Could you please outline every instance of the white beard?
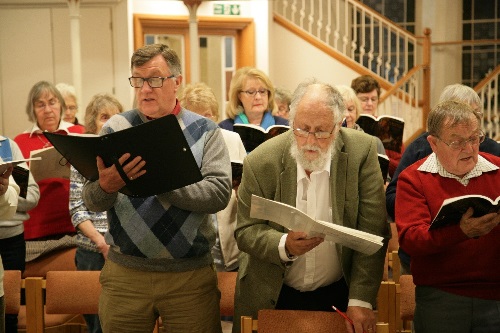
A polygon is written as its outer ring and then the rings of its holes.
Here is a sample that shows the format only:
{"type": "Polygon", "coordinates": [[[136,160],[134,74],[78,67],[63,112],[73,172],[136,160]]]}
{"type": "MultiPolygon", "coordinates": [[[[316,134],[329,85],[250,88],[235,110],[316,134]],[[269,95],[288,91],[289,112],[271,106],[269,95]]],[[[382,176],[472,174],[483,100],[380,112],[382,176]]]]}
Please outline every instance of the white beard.
{"type": "MultiPolygon", "coordinates": [[[[326,164],[329,157],[328,151],[322,151],[320,147],[316,145],[303,145],[299,150],[296,140],[293,140],[291,147],[290,153],[293,158],[307,171],[311,172],[323,170],[326,164]],[[307,150],[311,150],[316,151],[320,154],[315,159],[311,160],[306,157],[305,152],[307,150]]],[[[329,149],[333,152],[333,140],[329,149]]]]}

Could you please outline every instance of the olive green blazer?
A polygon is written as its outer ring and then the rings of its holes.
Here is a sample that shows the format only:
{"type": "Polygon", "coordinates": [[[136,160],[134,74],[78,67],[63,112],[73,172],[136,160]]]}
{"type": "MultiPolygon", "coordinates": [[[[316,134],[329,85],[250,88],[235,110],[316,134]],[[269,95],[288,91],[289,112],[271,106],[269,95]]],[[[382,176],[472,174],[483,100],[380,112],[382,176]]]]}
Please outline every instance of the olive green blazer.
{"type": "MultiPolygon", "coordinates": [[[[283,227],[273,222],[250,218],[251,194],[296,206],[297,172],[296,161],[290,154],[290,146],[294,136],[291,130],[262,144],[248,155],[244,162],[242,181],[238,191],[238,211],[235,235],[241,253],[235,298],[235,311],[233,332],[239,332],[240,315],[250,315],[256,318],[259,309],[274,308],[278,299],[287,265],[280,260],[278,246],[280,239],[285,231],[283,227]]],[[[369,256],[339,245],[336,247],[341,263],[343,273],[349,287],[349,298],[365,301],[375,305],[378,290],[382,278],[387,242],[390,237],[390,231],[386,216],[384,187],[377,154],[376,141],[374,137],[358,131],[342,128],[334,143],[330,174],[331,203],[333,223],[375,234],[385,238],[384,246],[376,253],[369,256]]]]}

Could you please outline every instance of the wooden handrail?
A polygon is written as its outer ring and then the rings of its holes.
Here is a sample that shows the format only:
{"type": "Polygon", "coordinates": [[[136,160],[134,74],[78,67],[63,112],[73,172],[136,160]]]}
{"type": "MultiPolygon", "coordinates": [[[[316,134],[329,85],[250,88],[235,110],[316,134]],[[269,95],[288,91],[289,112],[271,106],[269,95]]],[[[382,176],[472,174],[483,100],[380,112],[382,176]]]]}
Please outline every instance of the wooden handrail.
{"type": "Polygon", "coordinates": [[[474,89],[477,93],[479,91],[485,86],[495,77],[499,75],[500,75],[500,64],[490,73],[474,87],[474,89]]]}
{"type": "Polygon", "coordinates": [[[417,65],[411,69],[406,75],[399,80],[382,94],[380,98],[381,101],[383,101],[387,98],[393,94],[399,89],[415,74],[425,66],[422,65],[417,65]]]}
{"type": "Polygon", "coordinates": [[[433,41],[432,46],[456,45],[473,45],[492,44],[496,44],[500,43],[500,39],[483,39],[479,40],[472,40],[454,41],[434,42],[433,41]]]}

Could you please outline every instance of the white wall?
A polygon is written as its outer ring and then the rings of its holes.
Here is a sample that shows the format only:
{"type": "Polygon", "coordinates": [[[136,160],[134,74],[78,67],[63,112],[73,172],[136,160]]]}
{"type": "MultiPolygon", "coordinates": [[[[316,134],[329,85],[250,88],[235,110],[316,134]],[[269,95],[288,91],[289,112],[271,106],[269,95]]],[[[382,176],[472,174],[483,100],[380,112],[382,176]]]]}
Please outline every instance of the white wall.
{"type": "MultiPolygon", "coordinates": [[[[256,67],[267,73],[269,72],[269,36],[268,32],[269,30],[268,19],[269,15],[268,0],[260,0],[258,1],[203,1],[198,8],[197,13],[198,16],[214,16],[214,5],[223,3],[226,4],[239,4],[241,13],[238,17],[252,18],[255,23],[255,37],[256,43],[255,47],[256,53],[256,67]]],[[[134,14],[147,14],[177,16],[181,15],[188,16],[189,14],[187,7],[180,1],[139,0],[128,0],[132,2],[132,7],[131,9],[134,14]]]]}
{"type": "MultiPolygon", "coordinates": [[[[69,13],[68,4],[64,1],[42,1],[31,5],[29,0],[16,1],[0,0],[0,134],[13,137],[32,126],[25,112],[29,90],[38,81],[45,80],[55,83],[64,82],[74,85],[72,72],[69,13]]],[[[130,22],[127,18],[127,1],[93,0],[92,3],[87,2],[80,7],[80,27],[82,66],[82,89],[79,101],[79,118],[82,122],[86,105],[94,94],[104,92],[113,93],[127,108],[131,106],[130,99],[131,88],[126,80],[129,75],[130,46],[128,27],[130,22]]]]}
{"type": "Polygon", "coordinates": [[[351,80],[360,75],[314,47],[309,43],[301,39],[278,24],[273,23],[271,33],[273,43],[270,48],[271,56],[271,66],[270,76],[273,82],[276,86],[283,87],[293,91],[300,82],[307,78],[314,77],[321,81],[332,84],[340,84],[351,85],[351,80]]]}
{"type": "MultiPolygon", "coordinates": [[[[416,9],[417,35],[423,35],[424,28],[431,28],[431,41],[434,42],[458,41],[462,40],[462,1],[452,0],[421,0],[416,2],[416,9]]],[[[438,102],[439,96],[446,85],[462,82],[462,45],[444,45],[442,46],[432,46],[431,51],[431,108],[438,102]]]]}

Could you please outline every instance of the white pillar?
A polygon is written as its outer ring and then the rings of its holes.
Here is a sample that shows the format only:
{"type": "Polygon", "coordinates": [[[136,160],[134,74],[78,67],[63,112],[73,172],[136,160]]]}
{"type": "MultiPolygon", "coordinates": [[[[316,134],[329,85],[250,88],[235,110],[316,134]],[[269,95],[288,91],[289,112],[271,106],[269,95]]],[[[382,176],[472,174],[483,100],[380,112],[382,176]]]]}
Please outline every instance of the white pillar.
{"type": "Polygon", "coordinates": [[[81,52],[80,25],[80,13],[79,8],[80,0],[68,0],[70,23],[70,31],[71,49],[72,67],[73,81],[72,83],[75,88],[78,101],[81,102],[82,80],[81,52]]]}
{"type": "Polygon", "coordinates": [[[199,42],[198,29],[197,10],[200,4],[201,4],[201,0],[184,0],[184,3],[187,7],[189,11],[189,27],[190,49],[190,60],[191,78],[190,82],[195,83],[200,81],[200,53],[199,42]]]}

